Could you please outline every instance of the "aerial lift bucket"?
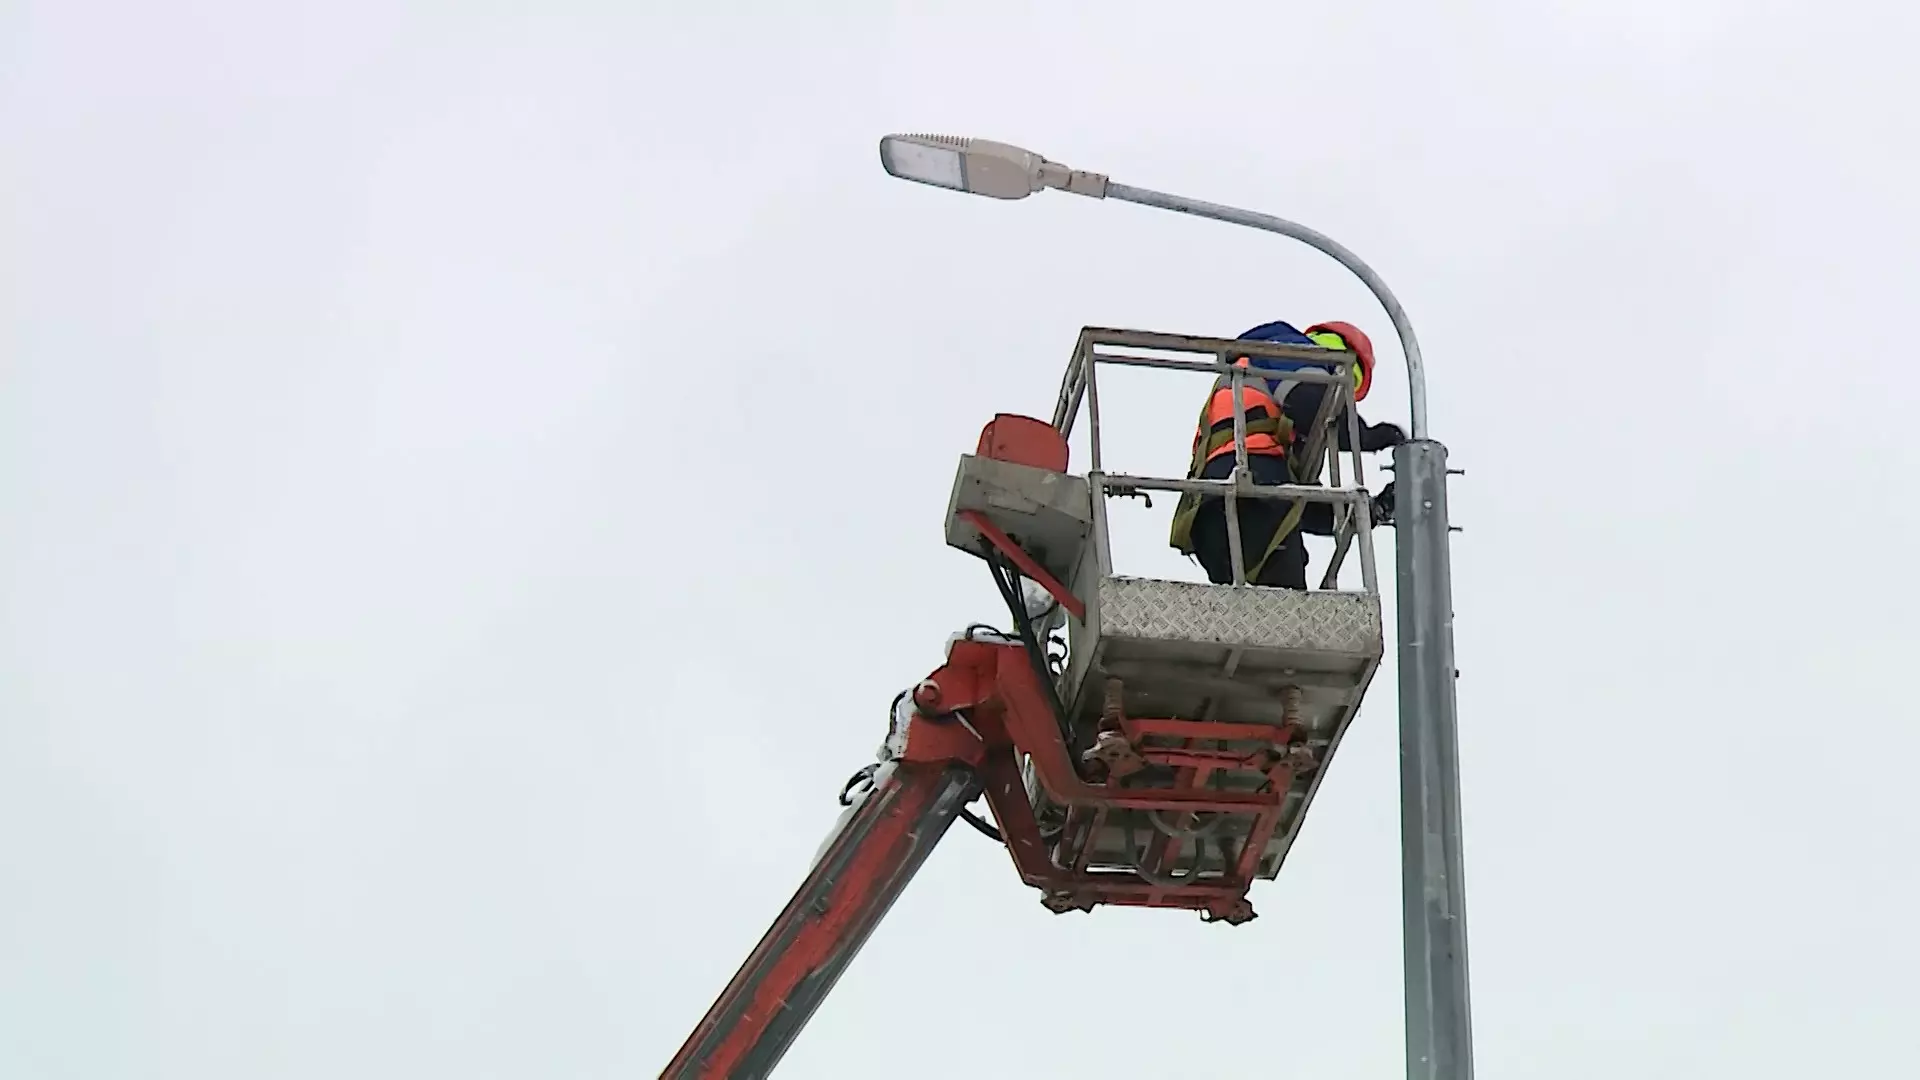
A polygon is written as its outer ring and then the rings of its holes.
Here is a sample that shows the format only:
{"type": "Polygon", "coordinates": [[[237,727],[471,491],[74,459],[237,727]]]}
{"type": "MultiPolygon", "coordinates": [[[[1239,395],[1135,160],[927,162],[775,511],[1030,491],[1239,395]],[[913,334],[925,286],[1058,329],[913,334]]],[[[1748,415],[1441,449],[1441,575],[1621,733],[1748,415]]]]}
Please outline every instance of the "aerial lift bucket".
{"type": "Polygon", "coordinates": [[[1015,625],[1012,635],[976,626],[949,640],[945,664],[897,698],[881,760],[842,796],[848,807],[797,891],[662,1075],[669,1080],[715,1077],[754,1080],[771,1072],[940,838],[984,794],[997,824],[977,826],[1004,843],[1022,879],[1056,912],[1087,911],[1102,904],[1182,908],[1234,925],[1255,917],[1246,895],[1254,880],[1275,878],[1384,652],[1369,506],[1358,449],[1345,487],[1332,425],[1345,424],[1353,448],[1360,445],[1348,353],[1310,347],[1087,328],[1081,332],[1050,422],[1008,414],[994,418],[958,469],[945,530],[948,543],[987,560],[1015,625]],[[1245,476],[1245,417],[1235,393],[1236,475],[1229,481],[1123,476],[1102,470],[1097,367],[1111,363],[1246,377],[1230,360],[1246,354],[1309,361],[1317,368],[1288,375],[1331,387],[1295,461],[1326,462],[1328,483],[1254,487],[1245,476]],[[1237,554],[1234,584],[1217,585],[1119,575],[1113,571],[1106,499],[1144,491],[1171,491],[1225,499],[1230,522],[1240,498],[1312,500],[1336,505],[1335,549],[1318,590],[1248,586],[1237,554]],[[1068,440],[1083,400],[1088,410],[1090,460],[1086,476],[1068,473],[1068,440]],[[1337,588],[1348,550],[1358,550],[1361,589],[1337,588]]]}
{"type": "Polygon", "coordinates": [[[1354,449],[1344,487],[1334,424],[1349,426],[1351,447],[1360,446],[1345,352],[1301,346],[1090,328],[1082,331],[1060,389],[1052,422],[1002,415],[987,426],[976,454],[962,458],[950,501],[946,540],[953,546],[1010,565],[1060,598],[1034,636],[1065,645],[1065,657],[1050,671],[1070,748],[1102,782],[1140,792],[1159,790],[1270,796],[1269,806],[1211,810],[1135,809],[1065,797],[1027,757],[1022,776],[1055,873],[1038,884],[1060,910],[1108,903],[1196,907],[1215,917],[1251,917],[1245,904],[1220,906],[1222,894],[1242,898],[1253,880],[1275,878],[1384,653],[1382,620],[1362,459],[1354,449]],[[1242,481],[1116,475],[1102,471],[1097,368],[1109,364],[1233,375],[1232,358],[1248,355],[1313,360],[1323,371],[1295,375],[1330,386],[1300,459],[1328,465],[1328,484],[1255,487],[1242,481]],[[1317,591],[1207,584],[1119,575],[1113,569],[1106,511],[1108,497],[1145,491],[1183,492],[1228,499],[1275,497],[1334,503],[1338,512],[1334,557],[1317,591]],[[1083,403],[1087,412],[1090,462],[1084,477],[1066,473],[1066,442],[1083,403]],[[1341,565],[1356,546],[1362,587],[1337,589],[1341,565]]]}

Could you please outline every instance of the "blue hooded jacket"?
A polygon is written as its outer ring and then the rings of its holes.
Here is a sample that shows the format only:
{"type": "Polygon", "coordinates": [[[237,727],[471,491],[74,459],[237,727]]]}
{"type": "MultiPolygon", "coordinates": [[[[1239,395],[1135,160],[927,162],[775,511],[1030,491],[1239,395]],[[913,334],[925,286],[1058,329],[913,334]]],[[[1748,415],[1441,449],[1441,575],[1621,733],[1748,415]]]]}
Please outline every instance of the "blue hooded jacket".
{"type": "MultiPolygon", "coordinates": [[[[1280,405],[1298,432],[1311,424],[1318,413],[1327,389],[1323,384],[1300,384],[1280,405]]],[[[1303,361],[1268,357],[1248,356],[1249,368],[1268,376],[1270,388],[1277,393],[1278,383],[1293,372],[1308,368],[1332,371],[1333,366],[1303,361]]],[[[1312,339],[1289,323],[1277,321],[1261,324],[1237,336],[1239,340],[1318,346],[1312,339]]],[[[1398,430],[1389,425],[1368,425],[1362,420],[1362,449],[1372,451],[1393,445],[1382,436],[1398,430]]],[[[1350,449],[1350,435],[1346,425],[1336,425],[1338,444],[1342,452],[1350,449]]]]}
{"type": "MultiPolygon", "coordinates": [[[[1240,334],[1236,340],[1242,340],[1301,345],[1315,347],[1317,343],[1289,323],[1278,321],[1262,324],[1240,334]]],[[[1325,365],[1318,365],[1303,361],[1271,357],[1249,356],[1250,369],[1271,373],[1273,379],[1283,379],[1289,373],[1310,367],[1319,367],[1325,370],[1332,370],[1325,365]]]]}

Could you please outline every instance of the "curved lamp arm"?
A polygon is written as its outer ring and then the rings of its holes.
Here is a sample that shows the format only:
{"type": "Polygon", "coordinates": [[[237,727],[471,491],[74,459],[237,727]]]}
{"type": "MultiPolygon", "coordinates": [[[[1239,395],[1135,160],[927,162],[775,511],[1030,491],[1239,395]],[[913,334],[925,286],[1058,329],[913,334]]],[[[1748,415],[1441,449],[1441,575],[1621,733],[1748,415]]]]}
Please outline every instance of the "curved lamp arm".
{"type": "Polygon", "coordinates": [[[1418,340],[1401,303],[1377,273],[1352,251],[1318,231],[1283,218],[1109,181],[1105,175],[1072,169],[1015,146],[983,140],[934,135],[890,135],[880,140],[881,161],[890,176],[999,199],[1018,199],[1049,187],[1095,198],[1110,198],[1270,232],[1301,241],[1335,259],[1360,279],[1382,305],[1394,327],[1404,355],[1409,379],[1411,438],[1427,439],[1427,399],[1423,357],[1418,340]]]}

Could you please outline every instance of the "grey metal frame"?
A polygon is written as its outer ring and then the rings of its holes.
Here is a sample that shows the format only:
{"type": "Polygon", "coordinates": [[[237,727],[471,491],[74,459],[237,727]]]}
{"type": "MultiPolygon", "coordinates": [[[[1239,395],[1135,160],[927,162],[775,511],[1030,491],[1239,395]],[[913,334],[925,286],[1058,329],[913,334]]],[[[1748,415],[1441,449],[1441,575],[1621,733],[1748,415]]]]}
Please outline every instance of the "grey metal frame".
{"type": "Polygon", "coordinates": [[[1352,366],[1358,359],[1349,352],[1318,347],[1092,327],[1082,329],[1058,391],[1052,424],[1069,437],[1084,400],[1089,424],[1089,464],[1087,475],[1093,506],[1093,540],[1099,572],[1105,577],[1114,574],[1105,500],[1119,492],[1160,491],[1218,496],[1224,499],[1234,586],[1248,585],[1240,543],[1237,501],[1241,498],[1265,498],[1337,504],[1334,553],[1320,583],[1321,589],[1334,589],[1349,549],[1357,540],[1364,593],[1379,594],[1370,507],[1353,393],[1352,366]],[[1097,370],[1103,364],[1211,373],[1231,377],[1233,388],[1235,470],[1230,480],[1138,476],[1107,473],[1103,466],[1097,370]],[[1231,362],[1240,355],[1299,360],[1332,367],[1331,371],[1307,369],[1287,373],[1289,380],[1330,385],[1333,392],[1324,396],[1302,459],[1326,461],[1328,486],[1254,484],[1251,478],[1246,443],[1246,418],[1240,393],[1248,370],[1231,362]],[[1341,455],[1330,424],[1337,421],[1347,425],[1354,487],[1342,487],[1341,455]],[[1207,360],[1172,359],[1109,350],[1138,349],[1208,356],[1207,360]]]}
{"type": "MultiPolygon", "coordinates": [[[[1063,624],[1067,632],[1066,664],[1059,678],[1063,702],[1075,721],[1096,722],[1109,663],[1134,664],[1141,648],[1179,656],[1171,665],[1163,658],[1129,676],[1130,689],[1162,705],[1193,690],[1195,679],[1250,686],[1272,677],[1299,688],[1317,678],[1334,680],[1341,694],[1318,693],[1300,718],[1309,746],[1330,760],[1378,668],[1383,644],[1369,493],[1357,486],[1366,474],[1359,451],[1344,465],[1333,425],[1344,422],[1352,448],[1360,446],[1353,406],[1353,353],[1320,347],[1091,327],[1081,330],[1057,392],[1052,424],[1070,437],[1085,406],[1089,454],[1078,504],[1085,508],[1082,548],[1065,580],[1087,607],[1085,620],[1070,620],[1057,606],[1041,624],[1046,633],[1063,624]],[[1099,368],[1108,364],[1225,377],[1238,386],[1264,375],[1230,363],[1240,355],[1295,359],[1317,365],[1279,377],[1331,387],[1310,426],[1303,426],[1300,460],[1326,465],[1328,484],[1253,484],[1248,464],[1245,408],[1235,394],[1234,475],[1218,481],[1107,472],[1099,368]],[[1219,497],[1231,508],[1226,518],[1232,539],[1235,584],[1222,586],[1115,574],[1106,499],[1139,490],[1219,497]],[[1238,546],[1236,502],[1242,497],[1334,504],[1336,551],[1317,592],[1250,587],[1238,546]],[[1344,562],[1357,548],[1362,590],[1337,588],[1344,562]],[[1353,645],[1357,625],[1365,624],[1365,644],[1353,645]]],[[[1278,874],[1326,771],[1318,768],[1291,790],[1280,825],[1255,874],[1268,879],[1278,874]]],[[[1203,719],[1271,720],[1248,694],[1211,690],[1181,703],[1172,714],[1203,719]]],[[[1125,827],[1112,822],[1088,843],[1108,854],[1120,846],[1125,827]]],[[[1029,770],[1026,785],[1039,806],[1050,798],[1029,770]]],[[[1196,409],[1205,400],[1195,379],[1189,375],[1196,409]]],[[[1208,857],[1203,845],[1194,853],[1196,873],[1208,857]]],[[[1167,432],[1175,440],[1191,432],[1167,432]]]]}

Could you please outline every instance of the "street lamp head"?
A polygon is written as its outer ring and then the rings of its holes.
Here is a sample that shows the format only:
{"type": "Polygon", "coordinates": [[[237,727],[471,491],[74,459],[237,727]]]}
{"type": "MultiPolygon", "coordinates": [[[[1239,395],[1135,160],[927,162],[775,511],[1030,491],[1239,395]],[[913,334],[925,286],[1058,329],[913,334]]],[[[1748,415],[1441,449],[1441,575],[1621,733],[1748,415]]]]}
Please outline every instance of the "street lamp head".
{"type": "Polygon", "coordinates": [[[1019,147],[985,140],[937,135],[888,135],[879,142],[882,163],[888,174],[901,179],[1006,200],[1020,199],[1049,187],[1096,197],[1105,197],[1106,176],[1072,170],[1019,147]]]}
{"type": "Polygon", "coordinates": [[[898,178],[1001,199],[1021,199],[1042,188],[1038,177],[1043,158],[1017,147],[980,140],[936,135],[891,135],[881,139],[881,161],[889,174],[898,178]]]}

